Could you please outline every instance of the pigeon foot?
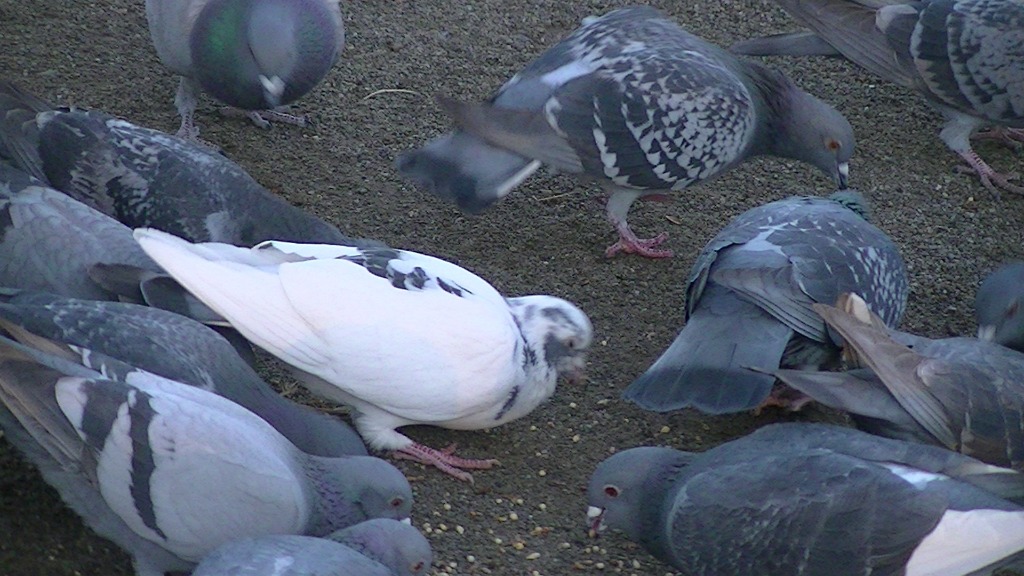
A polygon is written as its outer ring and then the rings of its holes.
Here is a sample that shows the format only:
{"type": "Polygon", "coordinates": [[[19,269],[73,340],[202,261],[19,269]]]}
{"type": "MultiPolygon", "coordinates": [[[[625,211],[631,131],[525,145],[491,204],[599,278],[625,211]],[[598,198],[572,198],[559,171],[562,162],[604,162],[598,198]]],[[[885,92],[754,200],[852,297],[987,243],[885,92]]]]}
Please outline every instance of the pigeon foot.
{"type": "Polygon", "coordinates": [[[182,120],[181,125],[175,136],[182,139],[206,148],[218,154],[223,154],[222,149],[218,146],[199,137],[200,130],[194,121],[194,117],[192,113],[182,114],[182,120]]]}
{"type": "Polygon", "coordinates": [[[996,199],[1000,198],[999,190],[1001,189],[1017,194],[1024,195],[1024,187],[1016,185],[1010,182],[1011,179],[1016,179],[1017,175],[1013,173],[1009,174],[1001,174],[993,169],[972,150],[965,151],[958,154],[968,163],[969,167],[957,167],[958,172],[972,171],[978,175],[983,185],[992,192],[996,199]]]}
{"type": "Polygon", "coordinates": [[[753,410],[754,416],[759,416],[764,409],[771,407],[776,407],[781,408],[789,412],[796,412],[800,411],[809,404],[813,402],[813,398],[803,393],[783,385],[776,385],[772,391],[762,404],[753,410]]]}
{"type": "Polygon", "coordinates": [[[640,239],[626,226],[619,228],[620,236],[619,241],[607,248],[605,252],[605,257],[612,257],[621,252],[626,253],[631,253],[650,258],[669,258],[673,256],[673,252],[669,250],[658,249],[655,247],[666,241],[670,235],[665,231],[655,237],[646,239],[640,239]]]}
{"type": "Polygon", "coordinates": [[[992,140],[1007,147],[1019,152],[1024,150],[1024,129],[998,126],[991,129],[978,132],[971,136],[971,140],[992,140]]]}
{"type": "Polygon", "coordinates": [[[220,111],[221,115],[227,117],[246,117],[258,127],[262,129],[270,129],[273,123],[278,123],[302,127],[307,126],[308,122],[306,115],[294,115],[279,109],[256,111],[250,111],[233,108],[222,108],[220,111]]]}
{"type": "Polygon", "coordinates": [[[441,450],[436,449],[417,443],[393,452],[392,456],[397,459],[409,460],[432,466],[460,480],[473,482],[473,475],[464,470],[478,470],[489,469],[500,462],[495,459],[467,459],[455,455],[456,444],[452,444],[441,450]]]}

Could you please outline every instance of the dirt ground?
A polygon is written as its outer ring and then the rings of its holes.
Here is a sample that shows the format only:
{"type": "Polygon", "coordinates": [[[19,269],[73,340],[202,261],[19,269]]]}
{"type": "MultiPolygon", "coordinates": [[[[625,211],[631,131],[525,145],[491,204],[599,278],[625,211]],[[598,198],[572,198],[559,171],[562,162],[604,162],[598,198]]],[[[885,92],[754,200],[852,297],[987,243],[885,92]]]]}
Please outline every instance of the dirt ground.
{"type": "MultiPolygon", "coordinates": [[[[597,335],[589,363],[589,381],[581,386],[561,385],[553,400],[518,422],[491,431],[457,432],[423,428],[410,431],[417,440],[440,446],[456,440],[465,456],[501,458],[502,468],[478,474],[472,487],[417,465],[399,463],[415,489],[414,523],[427,531],[434,548],[436,574],[671,574],[671,570],[617,534],[590,541],[584,530],[584,487],[595,464],[614,450],[649,443],[701,450],[788,416],[777,412],[712,418],[691,414],[651,415],[619,400],[619,392],[660,354],[681,327],[684,281],[697,251],[733,216],[756,205],[797,193],[828,194],[831,183],[810,168],[774,159],[754,160],[717,181],[681,192],[673,203],[636,205],[630,221],[642,236],[668,229],[676,258],[659,262],[628,255],[605,260],[603,250],[615,237],[604,218],[598,189],[563,176],[533,178],[487,214],[472,218],[400,181],[392,167],[393,157],[446,129],[446,120],[430,98],[434,92],[480,99],[588,16],[615,8],[619,2],[540,0],[473,0],[469,2],[362,0],[343,4],[349,41],[341,60],[324,83],[298,104],[315,122],[305,129],[279,126],[265,132],[240,120],[219,118],[213,101],[205,100],[197,117],[205,138],[217,144],[269,188],[353,234],[446,258],[476,271],[508,295],[547,293],[574,300],[591,316],[597,335]]],[[[884,83],[840,60],[773,60],[803,87],[831,102],[849,117],[859,136],[851,181],[873,201],[877,224],[896,239],[909,265],[913,290],[903,327],[932,337],[973,333],[972,300],[979,279],[1000,262],[1023,257],[1024,199],[1006,194],[998,201],[972,177],[953,173],[956,159],[936,137],[941,118],[912,93],[884,83]]],[[[158,63],[147,32],[142,0],[0,2],[0,71],[53,102],[102,109],[142,125],[173,131],[178,127],[172,98],[177,81],[158,63]]],[[[0,575],[130,575],[128,556],[91,533],[6,443],[0,440],[0,575]]],[[[655,3],[691,31],[724,45],[751,35],[792,29],[787,17],[765,0],[676,0],[655,3]]],[[[986,144],[979,150],[997,169],[1012,171],[1022,163],[1012,151],[986,144]]],[[[813,409],[803,419],[837,419],[836,415],[813,409]]]]}

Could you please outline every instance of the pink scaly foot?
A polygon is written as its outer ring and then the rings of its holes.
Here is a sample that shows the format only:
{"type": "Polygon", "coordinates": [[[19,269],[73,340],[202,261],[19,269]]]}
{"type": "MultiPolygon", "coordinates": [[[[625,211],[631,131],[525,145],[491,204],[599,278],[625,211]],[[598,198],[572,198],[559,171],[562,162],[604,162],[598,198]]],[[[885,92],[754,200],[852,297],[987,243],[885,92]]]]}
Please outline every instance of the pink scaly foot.
{"type": "Polygon", "coordinates": [[[221,115],[227,117],[246,117],[258,127],[264,129],[269,129],[274,122],[301,127],[305,127],[308,121],[306,117],[301,115],[294,115],[284,111],[284,109],[280,109],[256,111],[248,111],[235,108],[222,108],[220,111],[221,115]]]}
{"type": "Polygon", "coordinates": [[[774,407],[778,407],[790,412],[798,412],[814,401],[811,397],[798,391],[783,385],[777,384],[762,404],[753,410],[755,416],[759,415],[765,408],[774,407]]]}
{"type": "MultiPolygon", "coordinates": [[[[1012,184],[1009,180],[1018,178],[1016,174],[1002,174],[997,172],[993,169],[972,150],[957,153],[968,163],[970,170],[973,170],[979,177],[984,186],[990,190],[997,199],[999,198],[999,188],[1017,194],[1024,195],[1024,187],[1012,184]]],[[[958,167],[956,171],[961,172],[968,171],[967,167],[958,167]]]]}
{"type": "Polygon", "coordinates": [[[407,447],[394,451],[391,455],[397,459],[410,460],[435,467],[448,474],[460,480],[473,482],[473,476],[464,470],[478,470],[489,469],[500,462],[495,459],[468,459],[459,457],[454,454],[456,447],[454,443],[441,451],[418,443],[415,443],[407,447]]]}
{"type": "Polygon", "coordinates": [[[654,248],[667,240],[669,236],[667,232],[663,232],[655,237],[647,239],[641,239],[636,236],[626,224],[616,227],[620,235],[619,241],[607,248],[605,254],[606,257],[612,257],[620,252],[628,253],[632,253],[651,258],[669,258],[673,256],[672,250],[665,250],[654,248]]]}
{"type": "Polygon", "coordinates": [[[988,130],[981,131],[976,133],[971,136],[971,140],[993,140],[1005,146],[1020,152],[1024,146],[1024,129],[1016,128],[1009,128],[1001,126],[997,126],[988,130]]]}

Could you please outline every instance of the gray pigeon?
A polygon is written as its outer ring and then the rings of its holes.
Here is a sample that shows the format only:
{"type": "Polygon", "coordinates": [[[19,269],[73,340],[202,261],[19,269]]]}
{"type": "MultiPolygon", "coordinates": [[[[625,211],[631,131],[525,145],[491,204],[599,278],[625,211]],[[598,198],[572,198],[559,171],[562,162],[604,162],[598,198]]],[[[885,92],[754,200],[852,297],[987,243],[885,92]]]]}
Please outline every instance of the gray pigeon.
{"type": "Polygon", "coordinates": [[[219,545],[240,538],[277,534],[323,536],[371,517],[408,518],[413,499],[408,482],[392,465],[367,455],[328,459],[304,454],[257,415],[213,393],[137,370],[126,382],[115,382],[76,362],[0,337],[0,423],[6,436],[40,471],[44,477],[91,528],[131,553],[138,576],[156,576],[172,570],[188,570],[219,545]]]}
{"type": "Polygon", "coordinates": [[[892,239],[866,219],[865,201],[859,193],[848,190],[835,193],[829,198],[793,197],[757,207],[737,216],[703,248],[689,276],[685,309],[686,323],[674,341],[655,363],[626,389],[622,396],[648,410],[663,412],[689,407],[713,414],[736,412],[758,407],[768,399],[775,378],[747,368],[775,369],[781,367],[824,368],[839,363],[839,349],[829,336],[824,322],[811,306],[818,302],[833,303],[842,292],[860,293],[887,324],[895,326],[901,318],[909,295],[905,265],[892,239]]]}
{"type": "Polygon", "coordinates": [[[269,536],[237,540],[223,546],[207,556],[193,572],[192,576],[355,576],[422,576],[428,573],[432,560],[432,551],[426,538],[410,525],[388,519],[373,519],[338,531],[324,538],[288,535],[269,536]]]}
{"type": "Polygon", "coordinates": [[[1007,263],[990,274],[982,283],[976,294],[975,309],[978,325],[978,338],[994,342],[1013,349],[1024,352],[1024,276],[1024,262],[1007,263]]]}
{"type": "Polygon", "coordinates": [[[426,424],[461,430],[493,428],[529,414],[553,394],[562,375],[577,380],[582,374],[594,331],[585,313],[568,301],[547,294],[506,298],[484,279],[452,263],[414,252],[389,249],[360,249],[344,246],[267,242],[248,249],[218,243],[193,244],[157,230],[140,229],[134,232],[139,244],[180,283],[253,342],[289,365],[303,384],[316,394],[353,407],[355,426],[371,449],[395,451],[396,456],[431,465],[459,479],[473,480],[467,469],[491,468],[494,460],[465,458],[418,443],[396,430],[405,425],[426,424]]]}
{"type": "Polygon", "coordinates": [[[146,14],[150,32],[157,54],[164,65],[182,78],[174,101],[182,120],[177,136],[198,141],[198,130],[192,121],[201,88],[225,104],[250,112],[249,116],[258,126],[268,127],[268,120],[283,120],[302,123],[302,119],[274,112],[277,107],[288,104],[306,94],[322,81],[336,61],[344,45],[345,35],[338,0],[146,0],[146,14]]]}
{"type": "Polygon", "coordinates": [[[972,136],[995,138],[1017,147],[1024,139],[1024,54],[1024,4],[1018,0],[931,0],[915,1],[869,0],[774,0],[791,16],[818,36],[820,41],[809,40],[807,34],[786,35],[755,39],[739,43],[731,48],[734,52],[745,54],[812,54],[814,42],[827,54],[837,52],[882,78],[917,91],[945,116],[946,122],[939,135],[943,142],[969,164],[987,188],[995,192],[997,187],[1024,195],[1024,187],[1010,183],[1007,175],[997,173],[973,151],[970,140],[972,136]],[[994,126],[994,131],[976,134],[979,129],[994,126]],[[834,51],[822,48],[823,43],[830,45],[834,51]]]}
{"type": "Polygon", "coordinates": [[[146,304],[171,310],[207,323],[228,340],[249,364],[255,364],[255,357],[249,343],[222,319],[177,285],[139,247],[128,227],[59,191],[50,188],[37,179],[1,160],[0,162],[0,292],[9,289],[33,290],[92,300],[119,300],[146,304]]]}
{"type": "Polygon", "coordinates": [[[840,372],[774,371],[774,375],[789,386],[828,406],[848,412],[859,429],[882,436],[938,445],[996,465],[1024,471],[1024,354],[997,344],[972,338],[948,338],[936,340],[888,330],[876,317],[866,324],[862,319],[869,315],[859,297],[841,297],[838,306],[814,305],[831,329],[841,335],[854,370],[840,372]]]}
{"type": "Polygon", "coordinates": [[[396,167],[405,177],[469,212],[479,212],[501,198],[544,163],[558,170],[598,180],[610,194],[606,213],[621,239],[605,252],[610,256],[622,250],[652,257],[670,256],[672,252],[656,248],[668,235],[639,240],[626,222],[628,211],[633,201],[713,178],[753,156],[766,154],[800,160],[817,167],[845,188],[854,141],[851,125],[834,108],[799,89],[783,74],[740,59],[689,33],[650,7],[631,7],[584,20],[582,27],[539,57],[500,88],[486,104],[467,104],[441,98],[441,104],[459,128],[399,157],[396,167]]]}
{"type": "Polygon", "coordinates": [[[159,267],[147,256],[133,239],[131,229],[58,191],[5,162],[0,161],[0,286],[47,291],[80,298],[110,300],[118,298],[90,279],[89,270],[97,263],[128,265],[150,271],[160,271],[159,267]]]}
{"type": "Polygon", "coordinates": [[[0,81],[0,155],[30,174],[91,207],[131,227],[154,227],[197,241],[215,241],[250,246],[267,239],[379,246],[380,242],[350,239],[330,224],[284,201],[258,184],[239,165],[205,147],[95,111],[58,111],[12,84],[0,81]]]}
{"type": "Polygon", "coordinates": [[[607,528],[620,530],[659,559],[688,574],[745,576],[948,575],[980,574],[1021,559],[1024,548],[1024,508],[1019,503],[1024,476],[940,448],[875,437],[855,430],[817,424],[776,424],[700,454],[655,447],[634,448],[617,453],[599,464],[588,485],[588,522],[593,534],[607,528]]]}
{"type": "Polygon", "coordinates": [[[131,382],[131,373],[142,370],[218,394],[252,411],[268,422],[300,449],[311,455],[322,456],[367,455],[366,449],[358,435],[341,420],[288,400],[276,392],[237,354],[229,343],[209,328],[188,318],[158,309],[125,303],[82,300],[40,293],[25,292],[4,299],[0,306],[0,326],[19,336],[46,339],[51,349],[57,349],[114,380],[131,382]],[[106,366],[109,358],[128,365],[128,373],[106,366]],[[80,349],[91,350],[90,354],[82,355],[80,349]]]}

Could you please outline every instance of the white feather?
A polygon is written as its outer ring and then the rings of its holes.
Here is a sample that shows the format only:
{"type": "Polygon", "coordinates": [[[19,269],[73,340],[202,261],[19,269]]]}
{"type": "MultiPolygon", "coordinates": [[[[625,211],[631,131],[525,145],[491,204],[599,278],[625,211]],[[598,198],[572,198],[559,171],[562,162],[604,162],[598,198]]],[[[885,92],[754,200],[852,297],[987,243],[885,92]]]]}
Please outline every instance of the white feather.
{"type": "Polygon", "coordinates": [[[402,424],[427,423],[456,428],[478,428],[496,425],[494,414],[506,402],[513,387],[522,379],[516,353],[521,338],[504,298],[481,279],[456,266],[427,256],[404,253],[402,257],[421,262],[429,272],[440,269],[462,286],[470,287],[482,297],[462,298],[441,290],[396,290],[387,279],[368,273],[361,265],[337,259],[291,261],[280,257],[281,250],[323,255],[330,248],[303,248],[277,243],[269,257],[261,257],[266,248],[246,249],[221,245],[194,245],[170,235],[152,230],[136,230],[136,237],[145,250],[187,289],[228,320],[244,336],[286,362],[337,387],[334,395],[326,385],[316,391],[353,406],[365,414],[356,422],[367,441],[379,448],[399,448],[409,440],[389,430],[402,424]]]}
{"type": "Polygon", "coordinates": [[[952,576],[972,573],[1016,552],[1024,550],[1024,511],[974,510],[965,512],[948,510],[937,526],[918,546],[908,563],[906,574],[910,576],[952,576]]]}

